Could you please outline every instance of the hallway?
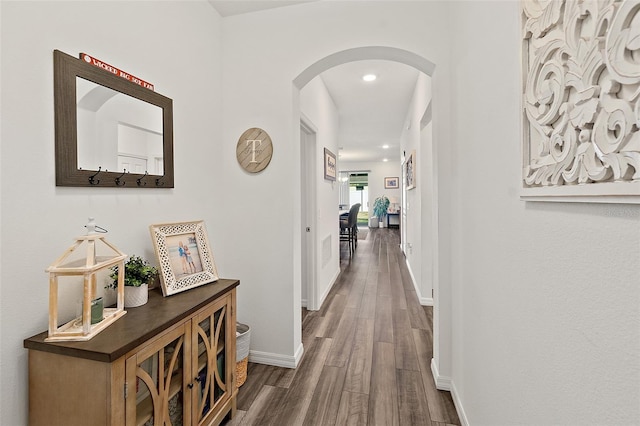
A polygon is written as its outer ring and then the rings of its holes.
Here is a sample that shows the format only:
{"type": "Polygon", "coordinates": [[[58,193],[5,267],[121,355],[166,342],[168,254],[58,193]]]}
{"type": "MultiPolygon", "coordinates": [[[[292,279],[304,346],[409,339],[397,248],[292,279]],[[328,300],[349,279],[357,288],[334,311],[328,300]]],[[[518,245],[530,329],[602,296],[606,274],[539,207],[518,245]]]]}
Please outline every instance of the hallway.
{"type": "Polygon", "coordinates": [[[460,424],[450,393],[436,390],[430,368],[432,353],[432,308],[420,306],[399,246],[399,230],[371,229],[362,231],[355,254],[350,258],[345,244],[341,244],[341,273],[320,310],[313,312],[303,311],[303,341],[305,353],[299,366],[296,370],[249,363],[247,381],[239,390],[237,416],[226,425],[416,425],[443,426],[460,424]]]}

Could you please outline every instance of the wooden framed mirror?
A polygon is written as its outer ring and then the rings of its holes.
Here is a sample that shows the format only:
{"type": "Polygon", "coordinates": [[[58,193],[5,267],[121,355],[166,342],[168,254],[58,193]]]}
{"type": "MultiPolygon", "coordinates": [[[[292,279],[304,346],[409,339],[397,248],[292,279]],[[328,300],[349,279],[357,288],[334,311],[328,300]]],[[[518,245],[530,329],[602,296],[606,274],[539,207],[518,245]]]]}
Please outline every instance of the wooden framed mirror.
{"type": "Polygon", "coordinates": [[[56,186],[93,187],[127,187],[174,188],[173,135],[173,112],[171,99],[108,71],[54,49],[55,152],[56,164],[56,186]]]}

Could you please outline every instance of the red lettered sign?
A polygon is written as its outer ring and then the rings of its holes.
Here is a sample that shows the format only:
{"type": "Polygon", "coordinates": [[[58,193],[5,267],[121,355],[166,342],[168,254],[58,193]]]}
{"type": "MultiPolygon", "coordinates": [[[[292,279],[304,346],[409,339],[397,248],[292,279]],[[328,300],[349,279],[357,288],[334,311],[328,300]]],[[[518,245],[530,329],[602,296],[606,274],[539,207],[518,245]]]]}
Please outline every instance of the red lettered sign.
{"type": "Polygon", "coordinates": [[[154,88],[153,84],[149,83],[115,67],[84,53],[80,53],[80,59],[90,64],[103,69],[127,80],[153,91],[154,88]]]}

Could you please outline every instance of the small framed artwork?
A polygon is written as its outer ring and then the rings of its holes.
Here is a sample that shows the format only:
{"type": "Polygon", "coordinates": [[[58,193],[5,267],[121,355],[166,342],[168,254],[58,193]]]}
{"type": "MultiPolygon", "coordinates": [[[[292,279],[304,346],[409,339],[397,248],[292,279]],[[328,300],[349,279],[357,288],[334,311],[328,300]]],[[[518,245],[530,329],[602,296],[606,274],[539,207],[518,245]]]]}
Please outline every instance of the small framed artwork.
{"type": "Polygon", "coordinates": [[[150,225],[150,231],[160,268],[160,281],[164,297],[202,285],[213,282],[219,279],[218,273],[208,241],[206,229],[203,221],[195,221],[150,225]]]}
{"type": "Polygon", "coordinates": [[[326,180],[335,181],[337,172],[336,156],[331,151],[324,147],[324,179],[326,180]]]}
{"type": "Polygon", "coordinates": [[[411,152],[411,153],[405,161],[405,169],[406,189],[408,190],[412,189],[416,187],[416,177],[415,150],[411,152]]]}
{"type": "Polygon", "coordinates": [[[399,178],[397,177],[385,177],[384,180],[384,188],[387,189],[395,189],[399,188],[399,178]]]}

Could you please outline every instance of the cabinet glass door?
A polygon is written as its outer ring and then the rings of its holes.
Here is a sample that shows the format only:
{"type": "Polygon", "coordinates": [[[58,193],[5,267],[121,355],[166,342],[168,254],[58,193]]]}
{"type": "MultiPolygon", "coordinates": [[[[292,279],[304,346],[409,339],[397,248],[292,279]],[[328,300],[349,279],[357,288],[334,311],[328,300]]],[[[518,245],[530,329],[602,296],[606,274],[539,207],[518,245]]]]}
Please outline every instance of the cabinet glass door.
{"type": "MultiPolygon", "coordinates": [[[[231,396],[231,372],[227,370],[226,365],[229,345],[226,337],[229,335],[230,325],[230,307],[228,298],[225,298],[195,317],[192,327],[193,341],[192,340],[193,354],[192,363],[194,367],[195,382],[193,404],[196,422],[193,424],[207,424],[210,420],[210,415],[217,406],[225,402],[231,396]]],[[[235,365],[234,361],[231,365],[235,365]]]]}
{"type": "Polygon", "coordinates": [[[185,397],[185,378],[184,371],[190,371],[189,360],[186,356],[185,325],[177,328],[143,349],[135,355],[127,359],[126,363],[127,377],[127,396],[126,407],[127,425],[148,426],[189,425],[190,399],[185,397]]]}

